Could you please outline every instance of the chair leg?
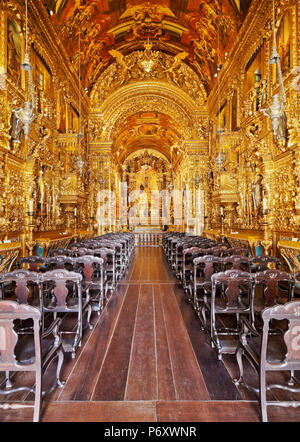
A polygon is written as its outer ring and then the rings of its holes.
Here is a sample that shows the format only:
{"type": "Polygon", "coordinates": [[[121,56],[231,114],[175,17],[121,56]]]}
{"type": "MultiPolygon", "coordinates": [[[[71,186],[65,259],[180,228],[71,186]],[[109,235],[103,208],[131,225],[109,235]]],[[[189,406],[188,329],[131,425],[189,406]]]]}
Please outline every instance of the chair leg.
{"type": "Polygon", "coordinates": [[[35,397],[34,412],[33,421],[35,422],[39,422],[40,418],[41,407],[42,395],[42,378],[41,369],[37,370],[36,374],[35,393],[35,397]]]}
{"type": "Polygon", "coordinates": [[[90,330],[94,328],[93,327],[90,321],[92,312],[92,306],[90,303],[88,306],[87,321],[88,326],[90,330]]]}
{"type": "Polygon", "coordinates": [[[266,374],[265,370],[260,369],[260,400],[261,410],[262,420],[263,422],[267,422],[268,421],[267,416],[266,394],[266,374]]]}
{"type": "Polygon", "coordinates": [[[5,388],[6,389],[11,389],[13,385],[12,384],[11,380],[10,379],[10,372],[8,371],[4,372],[6,373],[5,388]]]}
{"type": "Polygon", "coordinates": [[[243,372],[243,363],[242,359],[244,352],[244,350],[240,347],[238,347],[236,351],[236,358],[239,370],[239,377],[233,381],[237,385],[244,383],[243,372]]]}
{"type": "Polygon", "coordinates": [[[294,370],[291,370],[290,373],[290,378],[288,382],[289,387],[290,386],[294,386],[295,385],[294,376],[294,370]]]}
{"type": "Polygon", "coordinates": [[[56,375],[57,384],[58,384],[60,388],[63,388],[65,384],[65,382],[60,380],[60,374],[64,359],[64,352],[62,348],[60,348],[58,352],[58,362],[57,366],[56,375]]]}

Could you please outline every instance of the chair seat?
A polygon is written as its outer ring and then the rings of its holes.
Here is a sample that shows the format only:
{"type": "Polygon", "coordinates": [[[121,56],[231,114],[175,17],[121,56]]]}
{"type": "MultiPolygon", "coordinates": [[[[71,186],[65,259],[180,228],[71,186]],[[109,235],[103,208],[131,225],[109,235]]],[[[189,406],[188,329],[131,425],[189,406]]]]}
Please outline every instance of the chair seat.
{"type": "Polygon", "coordinates": [[[233,312],[233,313],[244,312],[248,310],[249,308],[246,304],[241,301],[237,303],[237,305],[230,307],[228,304],[226,299],[224,298],[217,298],[215,301],[215,307],[216,313],[222,313],[222,310],[226,311],[226,313],[230,313],[231,309],[233,312]]]}
{"type": "MultiPolygon", "coordinates": [[[[35,348],[34,339],[32,334],[24,334],[18,341],[15,350],[15,354],[17,361],[22,364],[27,365],[32,364],[35,359],[35,348]]],[[[43,360],[50,351],[51,351],[54,346],[54,341],[53,337],[48,337],[41,340],[41,350],[42,358],[43,360]]]]}
{"type": "Polygon", "coordinates": [[[44,301],[44,309],[49,310],[54,309],[52,310],[58,311],[65,312],[63,311],[72,310],[77,311],[79,306],[78,303],[78,299],[76,298],[71,298],[67,301],[67,305],[62,307],[59,309],[56,302],[54,302],[51,300],[44,301]]]}
{"type": "MultiPolygon", "coordinates": [[[[279,363],[284,360],[286,353],[286,347],[284,343],[283,339],[281,335],[277,335],[273,336],[270,336],[268,341],[267,354],[267,358],[268,362],[273,363],[279,363]]],[[[256,363],[259,364],[260,353],[261,343],[261,337],[252,337],[254,338],[248,339],[247,343],[249,347],[255,355],[256,363]]]]}

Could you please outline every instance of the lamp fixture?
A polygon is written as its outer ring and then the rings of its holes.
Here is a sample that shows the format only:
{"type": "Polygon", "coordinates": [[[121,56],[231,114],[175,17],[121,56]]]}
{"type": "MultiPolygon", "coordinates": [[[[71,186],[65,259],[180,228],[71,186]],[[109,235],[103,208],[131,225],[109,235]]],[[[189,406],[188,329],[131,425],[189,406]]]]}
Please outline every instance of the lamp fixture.
{"type": "Polygon", "coordinates": [[[85,164],[82,158],[81,153],[81,143],[83,139],[82,129],[81,108],[81,39],[80,30],[79,33],[79,50],[78,61],[79,65],[78,72],[78,83],[79,115],[79,128],[77,136],[78,146],[78,155],[75,161],[76,164],[79,170],[80,176],[81,176],[83,171],[84,165],[85,164]]]}
{"type": "MultiPolygon", "coordinates": [[[[28,87],[26,100],[23,107],[19,108],[13,110],[16,120],[21,123],[25,136],[25,138],[27,141],[30,130],[31,124],[36,120],[37,116],[34,111],[35,100],[33,84],[32,73],[33,68],[30,61],[28,50],[28,0],[26,0],[25,5],[25,52],[24,59],[20,66],[22,70],[28,73],[28,87]]],[[[14,104],[14,98],[12,102],[14,104]]],[[[12,140],[15,141],[20,141],[18,140],[12,140]]]]}
{"type": "Polygon", "coordinates": [[[281,59],[278,53],[276,39],[276,32],[275,9],[275,0],[273,0],[273,45],[271,57],[269,61],[269,65],[276,65],[276,69],[277,73],[279,88],[279,94],[274,94],[272,97],[272,101],[270,105],[267,109],[261,109],[262,113],[270,118],[271,122],[272,129],[274,137],[277,142],[286,141],[287,134],[286,133],[286,126],[287,126],[285,110],[284,106],[286,102],[286,94],[285,90],[282,76],[281,63],[281,59]]]}
{"type": "MultiPolygon", "coordinates": [[[[214,160],[218,167],[218,171],[221,172],[223,166],[226,160],[226,155],[221,145],[221,136],[223,132],[223,130],[220,124],[220,121],[218,121],[218,128],[216,132],[218,144],[219,144],[219,149],[217,157],[214,160]]],[[[218,78],[217,84],[218,98],[218,110],[217,114],[219,120],[220,119],[219,114],[220,116],[220,108],[221,110],[220,101],[220,73],[222,65],[220,63],[217,68],[218,72],[217,78],[218,78]]],[[[218,35],[218,57],[220,52],[219,47],[219,32],[218,35]]]]}

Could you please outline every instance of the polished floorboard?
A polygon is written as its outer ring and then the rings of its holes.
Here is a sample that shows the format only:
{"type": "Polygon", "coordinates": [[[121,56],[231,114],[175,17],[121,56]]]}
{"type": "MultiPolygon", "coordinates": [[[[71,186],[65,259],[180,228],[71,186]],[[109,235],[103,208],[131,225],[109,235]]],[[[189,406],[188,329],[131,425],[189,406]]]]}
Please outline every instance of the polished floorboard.
{"type": "MultiPolygon", "coordinates": [[[[256,397],[244,390],[236,387],[232,379],[238,375],[234,355],[224,355],[223,360],[218,360],[215,350],[211,348],[207,335],[201,330],[198,319],[187,302],[182,288],[170,270],[160,248],[156,247],[141,247],[136,249],[134,258],[124,278],[119,282],[116,290],[107,303],[101,315],[93,314],[93,330],[85,329],[83,342],[74,359],[66,355],[62,373],[65,384],[63,388],[58,388],[43,401],[42,422],[260,422],[260,412],[256,397]]],[[[269,407],[269,422],[300,422],[300,409],[269,407]]],[[[0,410],[0,421],[26,422],[31,420],[32,410],[27,408],[7,411],[0,410]]],[[[255,381],[259,381],[249,366],[247,374],[255,381]]],[[[30,396],[23,398],[24,402],[32,400],[30,396]]]]}

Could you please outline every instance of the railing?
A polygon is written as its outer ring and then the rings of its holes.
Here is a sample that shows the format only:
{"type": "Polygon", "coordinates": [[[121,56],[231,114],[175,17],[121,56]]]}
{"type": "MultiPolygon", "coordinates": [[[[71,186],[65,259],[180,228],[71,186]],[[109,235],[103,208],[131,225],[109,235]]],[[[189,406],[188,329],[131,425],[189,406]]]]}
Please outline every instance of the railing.
{"type": "Polygon", "coordinates": [[[150,233],[142,232],[140,233],[134,233],[135,239],[135,245],[141,247],[159,247],[162,243],[162,233],[150,233]]]}
{"type": "Polygon", "coordinates": [[[5,272],[9,272],[17,258],[22,255],[22,246],[21,242],[16,242],[12,243],[6,243],[0,244],[0,273],[5,272]]]}

